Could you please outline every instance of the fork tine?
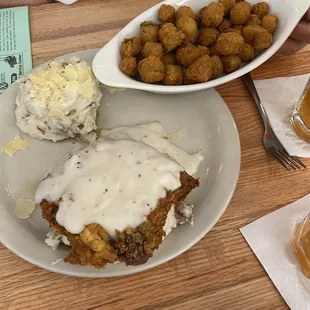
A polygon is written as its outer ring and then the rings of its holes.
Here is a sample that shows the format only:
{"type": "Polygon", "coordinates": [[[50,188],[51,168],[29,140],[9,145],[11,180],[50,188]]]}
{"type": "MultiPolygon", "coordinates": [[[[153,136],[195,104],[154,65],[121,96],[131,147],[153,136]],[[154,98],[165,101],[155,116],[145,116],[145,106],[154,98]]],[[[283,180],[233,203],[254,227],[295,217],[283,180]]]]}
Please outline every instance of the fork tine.
{"type": "Polygon", "coordinates": [[[306,169],[307,167],[301,160],[294,156],[290,156],[286,150],[284,149],[283,148],[283,153],[287,155],[285,156],[288,157],[294,162],[295,166],[298,166],[298,169],[301,169],[301,167],[306,169]]]}
{"type": "Polygon", "coordinates": [[[296,168],[299,169],[301,169],[300,165],[294,161],[292,157],[283,149],[284,150],[278,150],[279,153],[284,157],[286,161],[290,163],[294,168],[292,169],[296,170],[296,168]]]}
{"type": "Polygon", "coordinates": [[[306,169],[307,167],[300,159],[294,156],[293,155],[293,159],[304,168],[306,169]]]}
{"type": "Polygon", "coordinates": [[[282,159],[277,153],[275,150],[269,150],[269,151],[278,162],[288,171],[290,171],[290,168],[284,163],[282,159]]]}
{"type": "Polygon", "coordinates": [[[298,169],[296,167],[285,154],[281,153],[281,151],[277,150],[276,151],[276,152],[282,159],[286,164],[294,170],[298,169]]]}

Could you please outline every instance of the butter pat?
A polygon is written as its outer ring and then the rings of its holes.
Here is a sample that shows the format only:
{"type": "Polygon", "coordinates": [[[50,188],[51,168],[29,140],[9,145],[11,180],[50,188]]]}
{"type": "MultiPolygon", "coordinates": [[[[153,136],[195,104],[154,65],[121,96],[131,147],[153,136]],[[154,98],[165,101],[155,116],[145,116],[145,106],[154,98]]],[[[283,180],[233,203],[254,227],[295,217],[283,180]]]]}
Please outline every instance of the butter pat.
{"type": "Polygon", "coordinates": [[[11,157],[17,152],[20,150],[25,150],[28,148],[29,144],[29,140],[27,139],[21,139],[19,135],[17,134],[13,140],[7,144],[3,146],[3,150],[7,155],[11,157]]]}
{"type": "Polygon", "coordinates": [[[17,201],[16,199],[15,210],[15,214],[18,218],[23,219],[28,219],[35,209],[36,204],[35,203],[32,199],[18,199],[17,201]]]}

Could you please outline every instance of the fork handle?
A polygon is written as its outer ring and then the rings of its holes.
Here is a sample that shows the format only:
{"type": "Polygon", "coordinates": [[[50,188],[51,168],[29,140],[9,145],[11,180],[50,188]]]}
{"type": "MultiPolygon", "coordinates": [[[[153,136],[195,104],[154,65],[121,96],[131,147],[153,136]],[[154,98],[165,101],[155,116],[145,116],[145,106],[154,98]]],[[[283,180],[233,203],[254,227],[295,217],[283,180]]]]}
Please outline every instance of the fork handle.
{"type": "Polygon", "coordinates": [[[247,88],[255,102],[260,113],[266,130],[267,127],[268,129],[269,123],[268,118],[265,110],[261,103],[261,102],[260,98],[258,94],[252,78],[250,74],[251,73],[245,74],[247,75],[242,76],[242,79],[247,87],[247,88]]]}

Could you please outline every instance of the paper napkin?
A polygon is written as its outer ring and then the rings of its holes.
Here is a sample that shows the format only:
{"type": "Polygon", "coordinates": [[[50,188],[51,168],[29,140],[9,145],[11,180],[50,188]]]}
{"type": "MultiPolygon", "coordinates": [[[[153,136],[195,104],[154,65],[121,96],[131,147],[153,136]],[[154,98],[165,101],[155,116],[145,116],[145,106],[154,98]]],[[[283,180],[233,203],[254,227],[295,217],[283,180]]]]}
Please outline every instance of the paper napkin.
{"type": "Polygon", "coordinates": [[[270,214],[269,214],[240,229],[242,234],[257,257],[282,296],[292,310],[303,310],[310,309],[310,280],[304,275],[292,249],[292,242],[297,224],[301,223],[310,211],[310,194],[297,201],[270,214]]]}
{"type": "Polygon", "coordinates": [[[270,121],[272,127],[279,140],[287,151],[291,156],[306,157],[310,157],[310,144],[300,139],[293,129],[290,123],[290,118],[293,112],[294,107],[299,100],[307,84],[309,78],[309,74],[298,76],[263,80],[255,81],[255,85],[257,88],[262,104],[265,109],[270,121]]]}

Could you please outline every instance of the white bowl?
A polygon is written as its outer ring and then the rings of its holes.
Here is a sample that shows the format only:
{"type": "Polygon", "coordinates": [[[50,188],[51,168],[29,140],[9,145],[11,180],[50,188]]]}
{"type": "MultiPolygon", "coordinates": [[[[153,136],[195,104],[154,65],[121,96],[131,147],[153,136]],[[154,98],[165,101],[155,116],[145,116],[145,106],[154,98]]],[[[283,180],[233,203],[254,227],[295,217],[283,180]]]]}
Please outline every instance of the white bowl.
{"type": "MultiPolygon", "coordinates": [[[[253,70],[266,61],[282,46],[310,6],[310,0],[264,0],[270,5],[272,13],[276,14],[279,18],[279,23],[274,35],[274,41],[272,46],[267,50],[263,52],[250,63],[235,72],[208,82],[198,84],[182,86],[169,86],[149,84],[143,83],[130,78],[121,72],[119,68],[120,59],[119,48],[124,38],[138,36],[140,31],[140,24],[148,19],[159,23],[157,16],[159,7],[164,3],[170,4],[177,7],[184,5],[192,7],[194,11],[198,12],[200,8],[206,6],[212,0],[169,0],[158,4],[141,14],[132,21],[98,52],[93,62],[93,70],[95,75],[100,82],[109,86],[134,89],[144,90],[152,92],[170,94],[187,93],[214,87],[226,83],[243,75],[253,70]]],[[[253,4],[259,2],[250,0],[249,2],[253,4]]]]}

